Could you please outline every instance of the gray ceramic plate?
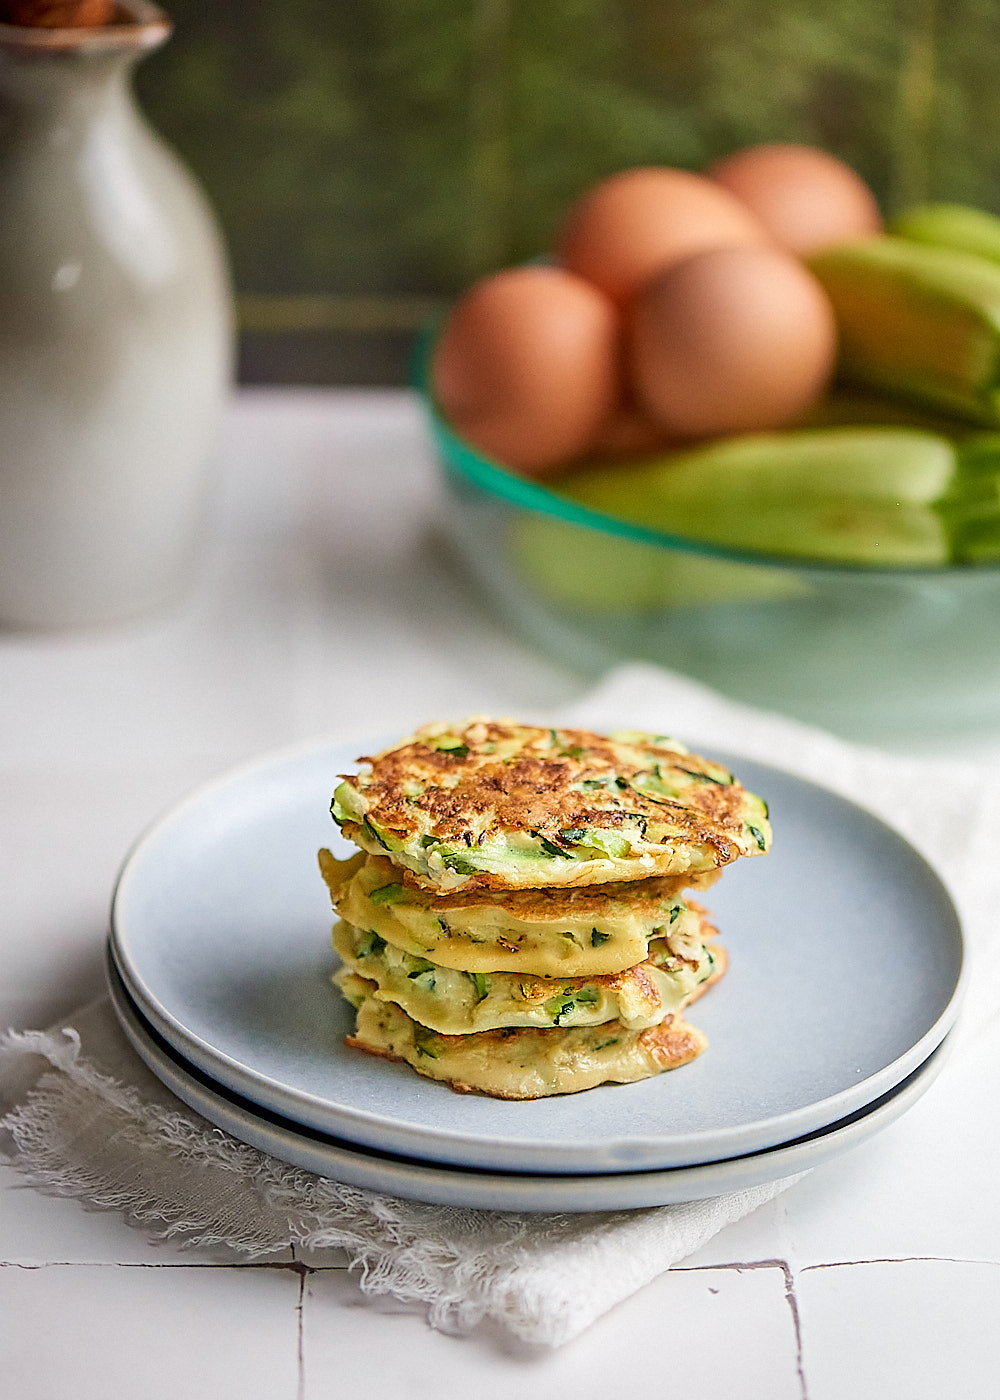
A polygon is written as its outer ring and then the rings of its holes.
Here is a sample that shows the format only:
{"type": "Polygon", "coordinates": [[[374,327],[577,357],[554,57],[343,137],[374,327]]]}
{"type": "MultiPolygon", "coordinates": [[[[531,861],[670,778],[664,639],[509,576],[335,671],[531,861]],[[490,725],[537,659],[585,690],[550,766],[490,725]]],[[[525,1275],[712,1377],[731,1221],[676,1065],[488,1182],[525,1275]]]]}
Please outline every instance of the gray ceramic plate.
{"type": "Polygon", "coordinates": [[[262,1151],[310,1171],[352,1185],[433,1203],[480,1209],[573,1212],[632,1209],[696,1200],[785,1178],[822,1163],[859,1144],[894,1121],[924,1093],[942,1069],[950,1043],[948,1038],[909,1076],[872,1105],[843,1121],[785,1146],[729,1160],[666,1170],[572,1176],[490,1172],[423,1162],[383,1154],[316,1133],[265,1112],[223,1089],[177,1056],[138,1012],[109,959],[108,978],[112,1002],[128,1039],[153,1073],[178,1097],[212,1123],[262,1151]]]}
{"type": "Polygon", "coordinates": [[[962,939],[955,911],[937,876],[906,842],[868,813],[816,786],[750,761],[719,756],[771,804],[775,850],[765,858],[739,861],[710,892],[709,901],[732,959],[730,973],[696,1008],[692,1019],[710,1036],[710,1049],[690,1066],[642,1083],[523,1103],[456,1094],[402,1066],[350,1050],[341,1043],[353,1015],[329,986],[331,914],[314,858],[323,843],[346,853],[327,812],[336,777],[380,740],[279,754],[217,780],[170,811],[142,838],[124,866],[113,901],[111,947],[122,978],[142,1013],[174,1050],[224,1088],[284,1119],[383,1152],[493,1170],[595,1173],[673,1168],[745,1155],[812,1133],[863,1108],[896,1086],[932,1053],[956,1018],[961,980],[962,939]]]}

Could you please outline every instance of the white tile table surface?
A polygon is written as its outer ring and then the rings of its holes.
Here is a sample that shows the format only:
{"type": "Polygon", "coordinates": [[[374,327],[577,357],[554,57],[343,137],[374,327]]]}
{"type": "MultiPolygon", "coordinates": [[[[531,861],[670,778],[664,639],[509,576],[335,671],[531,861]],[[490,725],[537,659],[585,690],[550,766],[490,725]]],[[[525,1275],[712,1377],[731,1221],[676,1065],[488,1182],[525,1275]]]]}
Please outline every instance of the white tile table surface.
{"type": "MultiPolygon", "coordinates": [[[[417,1309],[364,1299],[337,1257],[257,1266],[152,1243],[116,1218],[28,1190],[11,1170],[0,1170],[0,1370],[4,1394],[42,1400],[104,1400],[108,1396],[317,1400],[323,1397],[506,1397],[513,1393],[595,1397],[613,1390],[673,1390],[702,1400],[993,1399],[1000,1393],[1000,1191],[1000,1026],[993,1026],[894,1127],[731,1228],[557,1352],[533,1349],[492,1330],[459,1340],[430,1332],[417,1309]]],[[[582,680],[519,644],[490,619],[450,565],[434,530],[436,484],[415,403],[403,392],[244,391],[230,413],[213,539],[196,587],[173,609],[129,627],[66,636],[0,634],[0,1025],[46,1026],[101,989],[101,941],[112,878],[131,839],[161,807],[193,784],[260,750],[344,731],[395,730],[425,716],[504,710],[530,716],[578,696],[582,680]]]]}

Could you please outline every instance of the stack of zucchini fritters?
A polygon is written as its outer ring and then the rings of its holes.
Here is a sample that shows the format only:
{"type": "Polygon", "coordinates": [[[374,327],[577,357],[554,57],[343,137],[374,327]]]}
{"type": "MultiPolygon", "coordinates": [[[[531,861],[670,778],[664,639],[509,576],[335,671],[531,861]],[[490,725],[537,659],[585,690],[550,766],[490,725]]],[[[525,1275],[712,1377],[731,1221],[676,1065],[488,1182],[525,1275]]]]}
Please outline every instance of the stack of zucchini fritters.
{"type": "Polygon", "coordinates": [[[431,724],[372,759],[336,788],[333,818],[362,852],[342,863],[323,850],[319,862],[339,916],[333,941],[344,965],[334,979],[358,1014],[350,1045],[409,1065],[457,1089],[517,1100],[587,1089],[605,1081],[633,1082],[686,1063],[705,1048],[706,1038],[682,1019],[682,1010],[723,974],[727,962],[705,910],[681,891],[707,887],[736,856],[764,853],[771,842],[766,806],[722,769],[664,736],[622,732],[606,737],[580,730],[535,728],[506,720],[475,719],[459,725],[431,724]]]}

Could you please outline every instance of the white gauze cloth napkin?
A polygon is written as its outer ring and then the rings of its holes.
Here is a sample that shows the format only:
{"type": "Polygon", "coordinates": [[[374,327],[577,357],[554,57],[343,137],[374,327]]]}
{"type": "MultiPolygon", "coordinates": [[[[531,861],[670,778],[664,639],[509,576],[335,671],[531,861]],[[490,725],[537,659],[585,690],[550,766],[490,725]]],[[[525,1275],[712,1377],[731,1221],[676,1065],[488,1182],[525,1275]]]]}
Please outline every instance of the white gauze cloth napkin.
{"type": "MultiPolygon", "coordinates": [[[[460,1333],[489,1318],[529,1341],[559,1345],[575,1337],[604,1312],[790,1184],[786,1181],[691,1204],[586,1215],[538,1215],[466,1210],[396,1199],[317,1177],[231,1139],[181,1104],[145,1068],[123,1039],[106,1000],[81,1010],[64,1030],[9,1034],[0,1043],[0,1078],[8,1159],[40,1187],[120,1212],[152,1233],[182,1239],[193,1247],[224,1246],[263,1259],[290,1247],[346,1250],[365,1290],[426,1304],[432,1326],[460,1333]]],[[[794,771],[858,800],[902,831],[937,867],[960,902],[973,956],[972,989],[958,1035],[966,1042],[984,1025],[1000,999],[1000,943],[989,911],[1000,907],[1000,865],[994,853],[1000,827],[1000,773],[966,764],[898,757],[858,747],[780,717],[751,710],[687,680],[644,665],[621,668],[560,720],[598,729],[625,727],[673,733],[700,751],[724,748],[794,771]]]]}

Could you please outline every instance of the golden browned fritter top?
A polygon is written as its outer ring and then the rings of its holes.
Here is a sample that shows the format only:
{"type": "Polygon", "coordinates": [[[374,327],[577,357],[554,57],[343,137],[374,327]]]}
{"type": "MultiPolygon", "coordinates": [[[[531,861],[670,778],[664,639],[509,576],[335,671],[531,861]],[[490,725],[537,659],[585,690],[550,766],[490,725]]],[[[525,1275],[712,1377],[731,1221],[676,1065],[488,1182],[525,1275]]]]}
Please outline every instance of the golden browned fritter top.
{"type": "Polygon", "coordinates": [[[587,885],[659,875],[683,876],[719,867],[742,855],[760,854],[771,844],[766,806],[719,765],[689,753],[681,744],[664,736],[622,731],[605,737],[585,730],[531,727],[509,720],[474,719],[460,724],[431,724],[381,754],[360,760],[367,767],[345,778],[335,793],[332,815],[348,836],[369,852],[385,855],[427,887],[439,890],[532,888],[587,885]]]}

